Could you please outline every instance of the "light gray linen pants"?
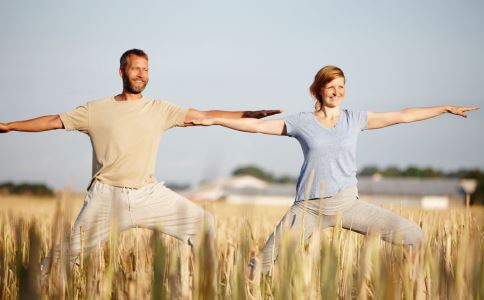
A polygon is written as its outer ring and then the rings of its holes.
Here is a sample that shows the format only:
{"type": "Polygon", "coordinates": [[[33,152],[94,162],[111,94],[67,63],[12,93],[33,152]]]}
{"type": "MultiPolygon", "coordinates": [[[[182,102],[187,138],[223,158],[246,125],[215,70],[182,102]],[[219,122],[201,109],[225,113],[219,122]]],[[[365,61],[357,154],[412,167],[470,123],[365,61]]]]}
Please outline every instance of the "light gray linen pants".
{"type": "Polygon", "coordinates": [[[262,272],[265,274],[269,273],[274,262],[277,258],[279,251],[281,236],[291,230],[304,231],[304,239],[306,240],[310,238],[314,230],[318,228],[323,229],[336,226],[337,214],[340,215],[342,227],[365,235],[371,231],[378,232],[383,240],[396,244],[400,244],[412,246],[416,246],[422,238],[423,233],[420,227],[415,223],[391,211],[376,205],[359,200],[357,186],[352,186],[347,188],[330,198],[320,199],[313,199],[306,201],[300,201],[296,202],[290,207],[266,242],[262,251],[262,272]]]}
{"type": "MultiPolygon", "coordinates": [[[[197,234],[205,227],[211,239],[215,239],[215,228],[213,216],[189,200],[167,188],[163,182],[147,185],[139,189],[124,188],[111,186],[96,180],[90,188],[75,222],[72,231],[69,250],[70,259],[72,264],[76,263],[81,250],[81,236],[82,240],[83,253],[87,254],[99,244],[104,242],[108,239],[114,223],[117,230],[121,231],[135,227],[152,229],[160,231],[195,246],[197,242],[197,234]]],[[[42,262],[42,268],[48,270],[50,263],[50,256],[42,262]]],[[[60,257],[60,250],[55,248],[52,255],[55,259],[60,257]]]]}

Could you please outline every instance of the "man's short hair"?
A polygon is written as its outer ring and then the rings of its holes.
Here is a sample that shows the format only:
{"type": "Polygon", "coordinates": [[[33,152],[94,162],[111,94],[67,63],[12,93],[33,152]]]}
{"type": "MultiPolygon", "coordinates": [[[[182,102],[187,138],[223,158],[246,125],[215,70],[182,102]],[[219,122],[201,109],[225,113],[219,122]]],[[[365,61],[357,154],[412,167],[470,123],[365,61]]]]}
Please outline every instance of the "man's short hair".
{"type": "Polygon", "coordinates": [[[133,55],[141,57],[143,57],[147,60],[148,60],[148,56],[143,50],[139,49],[130,49],[123,53],[120,59],[120,69],[124,72],[127,65],[129,56],[133,55]]]}

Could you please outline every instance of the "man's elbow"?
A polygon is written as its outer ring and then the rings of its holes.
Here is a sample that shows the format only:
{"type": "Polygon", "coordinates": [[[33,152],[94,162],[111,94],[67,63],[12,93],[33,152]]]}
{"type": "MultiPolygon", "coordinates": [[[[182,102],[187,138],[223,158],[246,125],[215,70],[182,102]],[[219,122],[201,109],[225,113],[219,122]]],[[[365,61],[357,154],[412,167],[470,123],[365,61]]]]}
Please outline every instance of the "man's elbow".
{"type": "Polygon", "coordinates": [[[63,129],[64,127],[64,125],[59,115],[54,115],[56,116],[53,116],[49,123],[49,127],[52,129],[63,129]]]}
{"type": "Polygon", "coordinates": [[[192,109],[189,109],[186,115],[185,120],[186,121],[198,120],[203,119],[207,119],[211,117],[209,111],[201,111],[194,109],[190,108],[192,109]]]}

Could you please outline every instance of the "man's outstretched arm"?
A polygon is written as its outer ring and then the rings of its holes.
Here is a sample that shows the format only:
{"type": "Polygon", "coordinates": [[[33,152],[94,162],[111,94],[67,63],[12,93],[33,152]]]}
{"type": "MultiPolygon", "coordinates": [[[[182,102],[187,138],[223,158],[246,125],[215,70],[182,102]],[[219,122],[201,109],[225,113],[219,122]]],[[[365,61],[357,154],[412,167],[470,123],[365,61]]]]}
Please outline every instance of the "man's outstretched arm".
{"type": "Polygon", "coordinates": [[[217,118],[227,118],[231,119],[240,118],[256,118],[258,119],[277,114],[281,113],[281,110],[270,110],[248,111],[223,111],[219,110],[201,111],[194,109],[189,109],[187,113],[185,118],[185,122],[188,122],[194,120],[206,119],[217,118]]]}
{"type": "Polygon", "coordinates": [[[49,116],[44,116],[28,120],[10,122],[8,123],[0,123],[0,133],[6,133],[11,131],[34,132],[38,132],[64,128],[64,126],[59,116],[60,115],[47,115],[49,116]]]}

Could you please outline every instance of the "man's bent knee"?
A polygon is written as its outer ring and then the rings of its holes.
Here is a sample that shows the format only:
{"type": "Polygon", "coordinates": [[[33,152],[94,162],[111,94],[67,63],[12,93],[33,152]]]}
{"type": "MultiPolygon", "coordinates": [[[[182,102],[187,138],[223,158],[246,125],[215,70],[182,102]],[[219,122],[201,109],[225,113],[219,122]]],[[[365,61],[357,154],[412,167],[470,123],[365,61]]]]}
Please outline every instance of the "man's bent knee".
{"type": "Polygon", "coordinates": [[[414,247],[419,245],[423,238],[423,232],[422,230],[417,224],[413,223],[413,225],[402,233],[403,243],[405,245],[414,247]]]}
{"type": "Polygon", "coordinates": [[[205,212],[204,219],[204,230],[208,233],[211,238],[215,238],[216,236],[215,220],[214,216],[210,213],[209,212],[205,212]]]}
{"type": "Polygon", "coordinates": [[[203,216],[198,224],[198,231],[197,233],[193,232],[192,234],[189,234],[187,242],[193,247],[197,245],[196,244],[200,242],[200,239],[204,239],[208,238],[211,241],[215,239],[216,235],[215,220],[212,214],[207,212],[203,212],[203,216]]]}

